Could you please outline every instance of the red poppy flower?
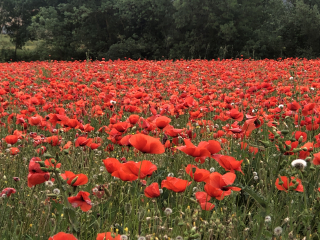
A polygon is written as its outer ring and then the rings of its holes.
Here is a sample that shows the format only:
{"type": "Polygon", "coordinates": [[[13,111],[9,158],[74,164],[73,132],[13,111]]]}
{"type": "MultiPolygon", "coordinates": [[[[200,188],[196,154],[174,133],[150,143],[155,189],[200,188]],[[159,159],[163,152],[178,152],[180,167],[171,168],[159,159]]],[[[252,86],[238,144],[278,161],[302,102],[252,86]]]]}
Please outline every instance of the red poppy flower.
{"type": "Polygon", "coordinates": [[[194,165],[190,164],[185,168],[187,174],[197,182],[202,182],[206,181],[209,177],[210,176],[210,172],[208,170],[204,169],[200,169],[194,165]]]}
{"type": "Polygon", "coordinates": [[[210,201],[211,197],[207,194],[209,193],[203,192],[196,192],[195,196],[198,202],[201,203],[210,201]]]}
{"type": "Polygon", "coordinates": [[[221,146],[219,142],[214,140],[209,140],[207,145],[206,148],[211,154],[215,154],[219,152],[221,150],[221,146]]]}
{"type": "Polygon", "coordinates": [[[11,147],[10,150],[10,154],[12,155],[16,155],[20,152],[19,148],[15,147],[11,147]]]}
{"type": "Polygon", "coordinates": [[[200,142],[198,146],[199,147],[194,146],[190,140],[191,139],[184,139],[184,141],[186,145],[184,146],[177,147],[178,150],[182,151],[188,155],[195,157],[195,161],[199,161],[202,163],[204,163],[205,159],[211,155],[207,148],[206,148],[208,144],[207,142],[200,142]]]}
{"type": "Polygon", "coordinates": [[[213,172],[215,173],[211,173],[206,185],[205,185],[204,189],[211,197],[215,197],[216,199],[221,200],[226,196],[230,195],[231,194],[231,190],[236,191],[240,191],[241,189],[237,187],[226,187],[229,185],[233,184],[234,180],[236,179],[236,175],[235,174],[230,172],[223,175],[217,172],[213,172]]]}
{"type": "Polygon", "coordinates": [[[240,122],[241,121],[243,120],[244,114],[240,112],[236,109],[232,109],[232,110],[226,113],[233,119],[240,122]]]}
{"type": "Polygon", "coordinates": [[[96,240],[120,240],[121,238],[121,236],[119,235],[114,234],[110,232],[106,232],[104,233],[98,233],[96,240]]]}
{"type": "Polygon", "coordinates": [[[167,125],[164,129],[165,134],[172,137],[178,137],[180,133],[181,133],[186,129],[176,129],[172,126],[171,125],[167,125]]]}
{"type": "Polygon", "coordinates": [[[311,151],[313,151],[313,144],[312,142],[308,142],[306,143],[300,148],[304,150],[302,151],[300,151],[299,154],[299,158],[301,159],[305,159],[309,156],[311,151]]]}
{"type": "Polygon", "coordinates": [[[120,168],[122,164],[117,159],[113,158],[108,158],[104,160],[103,161],[103,162],[106,168],[109,173],[112,173],[116,171],[120,168]]]}
{"type": "Polygon", "coordinates": [[[139,115],[133,114],[129,116],[127,120],[131,125],[134,125],[139,121],[140,117],[139,115]]]}
{"type": "Polygon", "coordinates": [[[112,126],[112,127],[116,129],[118,132],[122,133],[126,131],[127,131],[127,130],[131,125],[129,123],[125,122],[119,122],[115,124],[112,126]]]}
{"type": "Polygon", "coordinates": [[[36,151],[38,154],[44,154],[46,151],[47,150],[45,146],[41,146],[38,150],[37,148],[36,151]]]}
{"type": "Polygon", "coordinates": [[[156,117],[155,123],[158,128],[161,129],[165,128],[171,121],[171,119],[165,116],[161,116],[157,118],[156,117]]]}
{"type": "Polygon", "coordinates": [[[160,196],[160,192],[158,183],[153,183],[151,184],[147,187],[145,188],[144,193],[146,197],[151,198],[155,198],[160,196]]]}
{"type": "Polygon", "coordinates": [[[197,192],[195,195],[196,198],[201,207],[201,209],[207,211],[211,211],[215,206],[215,205],[209,202],[211,198],[206,192],[197,192]]]}
{"type": "Polygon", "coordinates": [[[18,141],[18,137],[15,135],[9,135],[5,137],[5,140],[7,144],[9,144],[13,145],[14,144],[18,141]]]}
{"type": "Polygon", "coordinates": [[[167,177],[165,181],[164,179],[161,183],[161,188],[166,188],[175,192],[184,192],[187,186],[188,186],[193,182],[187,182],[189,181],[178,178],[172,177],[167,177]]]}
{"type": "Polygon", "coordinates": [[[292,180],[296,179],[295,180],[298,184],[295,190],[295,191],[302,192],[304,191],[303,185],[301,184],[301,180],[297,178],[293,177],[291,177],[291,181],[289,183],[289,179],[285,176],[280,176],[283,183],[284,184],[279,184],[280,181],[278,177],[275,183],[275,184],[278,190],[282,191],[286,191],[288,190],[290,186],[294,186],[295,185],[292,180]]]}
{"type": "Polygon", "coordinates": [[[69,171],[65,171],[65,173],[60,175],[62,176],[61,177],[66,180],[69,185],[73,186],[77,186],[84,185],[88,183],[88,178],[85,174],[79,173],[81,174],[74,174],[73,172],[69,171]],[[76,177],[78,179],[71,185],[71,184],[76,177]]]}
{"type": "Polygon", "coordinates": [[[6,195],[8,197],[12,194],[16,193],[16,190],[13,188],[5,188],[5,190],[4,188],[0,194],[0,198],[1,197],[4,195],[6,195]]]}
{"type": "Polygon", "coordinates": [[[33,116],[35,117],[30,117],[28,120],[29,124],[32,126],[36,126],[40,124],[42,120],[41,116],[33,116]]]}
{"type": "MultiPolygon", "coordinates": [[[[295,153],[293,152],[292,151],[292,150],[298,147],[299,143],[298,141],[293,142],[289,141],[285,141],[286,146],[287,145],[292,147],[291,148],[290,150],[285,152],[284,155],[292,155],[295,153]]],[[[286,147],[285,145],[284,147],[286,147]]]]}
{"type": "Polygon", "coordinates": [[[45,143],[46,142],[52,145],[53,146],[61,145],[60,144],[60,140],[58,136],[50,136],[52,137],[48,137],[45,139],[45,143]]]}
{"type": "Polygon", "coordinates": [[[119,143],[119,145],[124,146],[131,146],[130,141],[129,141],[132,135],[127,135],[123,137],[122,137],[119,143]]]}
{"type": "Polygon", "coordinates": [[[76,208],[76,207],[80,207],[82,211],[86,212],[90,210],[92,208],[92,204],[90,199],[89,197],[90,193],[82,191],[79,191],[77,195],[77,196],[72,197],[68,197],[68,200],[71,205],[76,208]]]}
{"type": "Polygon", "coordinates": [[[76,119],[68,119],[68,120],[64,122],[64,126],[65,125],[71,128],[76,128],[79,124],[78,120],[76,119]]]}
{"type": "Polygon", "coordinates": [[[202,210],[209,211],[211,211],[215,206],[215,205],[209,202],[201,202],[200,205],[202,210]]]}
{"type": "Polygon", "coordinates": [[[50,236],[48,240],[77,240],[77,239],[74,235],[62,232],[60,232],[55,235],[51,237],[50,236]]]}
{"type": "Polygon", "coordinates": [[[212,156],[220,165],[222,167],[227,171],[234,173],[236,169],[236,171],[240,171],[243,175],[244,174],[241,169],[241,164],[243,161],[244,160],[238,161],[234,158],[234,157],[222,155],[221,155],[216,154],[212,156]]]}
{"type": "Polygon", "coordinates": [[[92,144],[92,139],[90,138],[82,137],[78,137],[75,142],[75,147],[84,146],[90,146],[91,142],[92,144]]]}
{"type": "Polygon", "coordinates": [[[313,159],[313,164],[316,165],[320,165],[320,152],[318,153],[313,154],[314,158],[313,159]]]}
{"type": "Polygon", "coordinates": [[[44,162],[44,163],[47,168],[52,167],[60,168],[61,167],[61,163],[56,164],[56,160],[52,158],[48,160],[47,158],[44,162]]]}
{"type": "Polygon", "coordinates": [[[50,174],[41,170],[40,166],[41,165],[37,162],[42,160],[41,159],[37,157],[33,157],[30,161],[29,165],[28,184],[29,188],[38,184],[44,183],[44,182],[49,180],[50,176],[50,174]]]}
{"type": "Polygon", "coordinates": [[[140,151],[144,153],[159,154],[161,154],[165,152],[165,148],[158,139],[152,137],[147,135],[141,134],[134,134],[129,140],[130,144],[134,147],[140,151]]]}
{"type": "Polygon", "coordinates": [[[300,105],[295,101],[296,102],[289,103],[287,106],[288,109],[292,111],[296,111],[300,109],[300,105]]]}
{"type": "Polygon", "coordinates": [[[60,150],[62,151],[64,149],[69,149],[71,147],[72,143],[73,142],[69,141],[61,148],[60,146],[60,150]]]}
{"type": "Polygon", "coordinates": [[[121,167],[111,175],[119,178],[124,181],[132,181],[138,179],[142,179],[146,177],[147,176],[151,176],[154,171],[157,170],[157,166],[146,160],[142,160],[144,161],[138,162],[129,161],[121,165],[121,167]]]}
{"type": "Polygon", "coordinates": [[[298,131],[294,133],[294,136],[297,141],[301,138],[302,138],[302,142],[305,142],[307,139],[307,134],[304,132],[298,131]]]}

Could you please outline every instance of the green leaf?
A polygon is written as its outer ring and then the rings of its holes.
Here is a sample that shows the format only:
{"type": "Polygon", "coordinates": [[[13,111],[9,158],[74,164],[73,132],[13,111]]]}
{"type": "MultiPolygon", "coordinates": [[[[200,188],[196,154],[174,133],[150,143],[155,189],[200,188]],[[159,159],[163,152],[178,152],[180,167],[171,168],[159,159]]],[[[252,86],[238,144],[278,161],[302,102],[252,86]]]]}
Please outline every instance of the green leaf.
{"type": "Polygon", "coordinates": [[[55,158],[49,153],[47,152],[42,155],[46,158],[55,158]]]}
{"type": "Polygon", "coordinates": [[[77,232],[77,234],[80,230],[80,224],[76,215],[76,211],[74,209],[70,208],[64,208],[64,212],[66,216],[66,217],[71,225],[73,229],[73,231],[77,232]]]}

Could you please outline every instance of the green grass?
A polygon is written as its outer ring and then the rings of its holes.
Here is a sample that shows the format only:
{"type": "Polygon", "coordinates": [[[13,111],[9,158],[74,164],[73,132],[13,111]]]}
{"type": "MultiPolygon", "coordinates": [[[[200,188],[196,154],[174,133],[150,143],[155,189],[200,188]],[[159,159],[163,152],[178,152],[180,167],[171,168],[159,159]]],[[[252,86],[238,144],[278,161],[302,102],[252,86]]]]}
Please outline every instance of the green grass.
{"type": "MultiPolygon", "coordinates": [[[[15,46],[13,42],[11,42],[10,37],[10,36],[2,34],[0,34],[0,49],[10,49],[14,50],[15,48],[15,46]]],[[[42,40],[32,41],[30,40],[26,42],[23,48],[24,49],[18,49],[18,51],[26,50],[33,51],[35,50],[41,41],[42,40]]]]}

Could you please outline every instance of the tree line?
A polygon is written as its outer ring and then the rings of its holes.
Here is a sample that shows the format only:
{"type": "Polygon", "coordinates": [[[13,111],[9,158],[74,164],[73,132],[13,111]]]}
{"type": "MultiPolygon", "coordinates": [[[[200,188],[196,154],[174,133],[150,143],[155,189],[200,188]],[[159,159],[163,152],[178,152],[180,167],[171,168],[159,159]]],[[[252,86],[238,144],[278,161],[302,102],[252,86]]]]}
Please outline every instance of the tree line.
{"type": "Polygon", "coordinates": [[[10,58],[14,60],[43,60],[48,58],[60,60],[83,59],[122,59],[126,58],[137,59],[199,59],[251,58],[255,59],[295,57],[316,58],[320,56],[320,17],[319,10],[320,0],[89,0],[0,0],[0,27],[10,36],[15,48],[8,53],[6,59],[10,58]],[[21,59],[16,55],[17,49],[22,49],[27,40],[40,40],[37,48],[21,59]]]}

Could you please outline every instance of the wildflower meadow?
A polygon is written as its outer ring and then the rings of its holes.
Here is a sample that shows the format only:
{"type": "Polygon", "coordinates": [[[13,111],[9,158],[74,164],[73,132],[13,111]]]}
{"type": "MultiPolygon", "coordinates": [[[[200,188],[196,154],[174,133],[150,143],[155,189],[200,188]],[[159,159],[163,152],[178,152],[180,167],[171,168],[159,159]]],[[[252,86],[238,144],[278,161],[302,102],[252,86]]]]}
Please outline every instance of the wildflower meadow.
{"type": "Polygon", "coordinates": [[[39,240],[92,240],[159,240],[166,239],[175,240],[274,239],[319,239],[320,233],[320,104],[320,60],[292,59],[264,60],[238,60],[231,60],[123,61],[59,61],[0,63],[0,238],[4,240],[26,239],[39,240]]]}

